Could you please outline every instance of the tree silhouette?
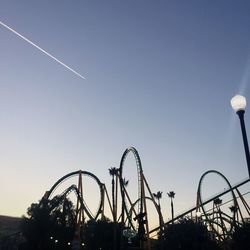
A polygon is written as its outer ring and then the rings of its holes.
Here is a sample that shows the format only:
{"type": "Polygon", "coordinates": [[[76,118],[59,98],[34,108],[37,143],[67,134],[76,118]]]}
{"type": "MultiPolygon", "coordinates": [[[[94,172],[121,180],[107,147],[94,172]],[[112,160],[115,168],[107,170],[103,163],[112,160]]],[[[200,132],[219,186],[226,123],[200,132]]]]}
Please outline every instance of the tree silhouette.
{"type": "Polygon", "coordinates": [[[218,198],[215,198],[217,199],[213,199],[215,200],[213,201],[216,208],[219,209],[219,208],[222,203],[222,199],[218,198]]]}
{"type": "MultiPolygon", "coordinates": [[[[115,224],[108,219],[109,218],[105,218],[97,221],[91,220],[90,220],[86,223],[85,228],[85,249],[94,250],[101,250],[99,249],[105,250],[109,250],[114,248],[113,243],[113,224],[115,224]]],[[[121,227],[118,223],[117,232],[118,235],[122,234],[121,227]]],[[[116,247],[115,245],[115,249],[120,249],[119,245],[119,241],[118,241],[116,247]]]]}
{"type": "Polygon", "coordinates": [[[236,226],[236,221],[238,221],[238,212],[237,214],[238,209],[237,205],[233,205],[229,207],[229,208],[233,215],[233,225],[236,226]]]}
{"type": "Polygon", "coordinates": [[[43,199],[38,203],[34,203],[29,207],[27,211],[28,217],[23,217],[20,228],[26,240],[26,241],[22,249],[36,249],[41,250],[48,249],[52,249],[56,243],[62,250],[68,248],[68,242],[71,242],[73,238],[74,232],[75,213],[72,202],[66,198],[62,199],[57,196],[50,200],[43,199]]]}
{"type": "Polygon", "coordinates": [[[159,208],[161,208],[160,201],[160,200],[162,197],[162,192],[160,191],[156,192],[158,193],[153,193],[153,196],[157,199],[159,208]]]}
{"type": "Polygon", "coordinates": [[[175,196],[175,192],[173,191],[171,191],[167,193],[169,198],[171,199],[171,211],[172,221],[174,218],[174,211],[173,200],[175,196]]]}
{"type": "Polygon", "coordinates": [[[115,194],[115,177],[117,174],[118,169],[114,167],[113,167],[109,169],[109,173],[112,177],[112,203],[113,215],[113,219],[115,223],[116,220],[116,215],[115,217],[116,209],[115,194]]]}
{"type": "Polygon", "coordinates": [[[114,250],[116,249],[117,241],[117,228],[116,224],[117,220],[117,192],[118,174],[118,169],[114,167],[113,167],[109,169],[109,173],[112,177],[112,205],[113,223],[114,221],[113,228],[113,248],[114,250]]]}
{"type": "Polygon", "coordinates": [[[234,250],[249,250],[250,248],[250,222],[246,223],[242,223],[244,224],[240,226],[236,226],[235,230],[232,236],[231,245],[231,249],[234,250]]]}
{"type": "Polygon", "coordinates": [[[164,249],[177,250],[181,250],[179,249],[186,250],[219,250],[220,248],[217,243],[209,238],[209,234],[206,226],[202,225],[201,223],[197,223],[190,219],[183,219],[174,224],[169,224],[165,229],[163,235],[163,241],[164,249]]]}
{"type": "Polygon", "coordinates": [[[162,234],[163,224],[163,220],[161,212],[161,207],[160,200],[162,197],[162,192],[160,191],[156,192],[158,193],[153,193],[154,198],[156,198],[158,202],[158,204],[159,212],[158,210],[159,216],[159,225],[160,229],[159,233],[160,247],[161,250],[163,249],[162,234]]]}

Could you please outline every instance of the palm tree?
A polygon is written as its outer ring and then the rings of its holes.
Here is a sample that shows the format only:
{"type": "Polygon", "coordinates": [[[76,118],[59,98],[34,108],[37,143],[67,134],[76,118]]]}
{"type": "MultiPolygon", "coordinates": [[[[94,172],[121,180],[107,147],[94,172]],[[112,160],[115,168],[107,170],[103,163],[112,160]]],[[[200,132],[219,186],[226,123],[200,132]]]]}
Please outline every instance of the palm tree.
{"type": "Polygon", "coordinates": [[[162,197],[162,192],[160,191],[156,192],[158,193],[153,193],[154,198],[156,198],[158,202],[158,206],[159,210],[158,212],[159,216],[159,220],[160,232],[159,239],[160,237],[160,249],[162,250],[163,248],[162,234],[163,224],[163,220],[161,210],[160,200],[162,197]]]}
{"type": "Polygon", "coordinates": [[[236,213],[238,209],[237,206],[233,205],[229,207],[229,208],[232,213],[236,213]]]}
{"type": "Polygon", "coordinates": [[[116,207],[115,200],[115,177],[117,173],[117,169],[114,167],[112,167],[109,169],[109,173],[112,177],[112,199],[113,219],[115,223],[115,205],[116,207]]]}
{"type": "Polygon", "coordinates": [[[174,213],[173,200],[175,196],[175,192],[173,191],[171,191],[167,193],[168,196],[171,200],[171,208],[172,222],[173,222],[174,217],[174,213]]]}
{"type": "MultiPolygon", "coordinates": [[[[219,217],[215,219],[219,222],[216,223],[217,231],[219,230],[219,224],[220,222],[222,226],[224,224],[221,216],[221,211],[220,206],[222,203],[222,198],[221,200],[218,196],[218,198],[215,198],[213,201],[213,220],[215,216],[215,212],[218,212],[219,216],[219,217]]],[[[224,230],[223,231],[223,237],[225,232],[224,231],[224,230]]],[[[223,227],[222,230],[223,229],[224,229],[223,227]]]]}
{"type": "Polygon", "coordinates": [[[232,214],[233,218],[232,216],[233,221],[233,225],[235,228],[236,224],[236,219],[238,222],[239,217],[238,219],[238,212],[237,214],[238,209],[237,205],[233,205],[229,207],[229,208],[233,215],[232,214]]]}
{"type": "MultiPolygon", "coordinates": [[[[118,169],[114,167],[112,167],[109,169],[109,173],[112,177],[112,206],[113,212],[112,210],[113,216],[114,228],[113,226],[114,232],[113,230],[114,236],[113,249],[115,250],[116,248],[117,241],[116,230],[116,209],[115,192],[115,178],[116,180],[116,184],[117,182],[118,169]]],[[[116,187],[116,193],[117,191],[117,185],[116,187]]]]}
{"type": "Polygon", "coordinates": [[[158,193],[153,193],[154,198],[156,198],[157,199],[159,208],[161,208],[160,204],[160,200],[162,197],[162,192],[160,191],[156,192],[158,193]]]}
{"type": "Polygon", "coordinates": [[[222,199],[218,198],[217,198],[213,200],[214,205],[219,211],[220,208],[221,203],[222,205],[222,199]]]}

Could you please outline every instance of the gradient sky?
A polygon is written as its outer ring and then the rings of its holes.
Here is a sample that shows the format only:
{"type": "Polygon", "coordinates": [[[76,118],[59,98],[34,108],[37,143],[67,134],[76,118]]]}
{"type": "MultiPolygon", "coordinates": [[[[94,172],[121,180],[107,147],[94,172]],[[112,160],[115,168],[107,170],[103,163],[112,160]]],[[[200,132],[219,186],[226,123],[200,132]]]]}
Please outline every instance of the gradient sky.
{"type": "MultiPolygon", "coordinates": [[[[171,190],[176,191],[175,205],[177,211],[181,211],[195,204],[197,187],[200,176],[206,171],[212,169],[220,171],[233,183],[243,180],[248,176],[238,118],[230,107],[230,100],[236,93],[244,94],[250,101],[250,2],[246,0],[191,0],[187,1],[173,0],[139,0],[115,1],[77,0],[73,1],[59,0],[30,1],[26,0],[2,0],[0,6],[0,21],[8,25],[86,77],[85,81],[53,60],[5,28],[0,25],[0,73],[0,198],[0,214],[19,216],[25,214],[28,206],[33,202],[37,202],[42,196],[59,178],[68,173],[80,169],[92,172],[111,189],[111,179],[108,172],[109,167],[118,167],[122,155],[127,147],[134,146],[140,154],[144,172],[152,191],[163,191],[162,203],[164,218],[170,218],[170,205],[166,193],[171,190]]],[[[124,173],[130,181],[131,188],[136,184],[136,173],[135,166],[126,166],[124,173]]],[[[215,190],[212,177],[205,190],[213,194],[215,190]]],[[[246,112],[246,126],[249,133],[250,114],[246,112]]]]}

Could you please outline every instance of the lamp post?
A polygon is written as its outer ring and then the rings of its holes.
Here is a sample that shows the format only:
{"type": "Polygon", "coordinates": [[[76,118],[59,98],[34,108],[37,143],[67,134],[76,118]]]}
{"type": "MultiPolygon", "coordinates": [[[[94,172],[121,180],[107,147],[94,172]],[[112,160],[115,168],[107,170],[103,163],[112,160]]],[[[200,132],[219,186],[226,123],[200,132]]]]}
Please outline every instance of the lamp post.
{"type": "Polygon", "coordinates": [[[242,134],[244,146],[246,159],[247,163],[249,178],[250,176],[250,156],[248,144],[247,136],[244,119],[244,115],[246,106],[246,100],[244,96],[240,95],[235,95],[231,100],[231,105],[232,107],[239,117],[240,121],[242,134]]]}

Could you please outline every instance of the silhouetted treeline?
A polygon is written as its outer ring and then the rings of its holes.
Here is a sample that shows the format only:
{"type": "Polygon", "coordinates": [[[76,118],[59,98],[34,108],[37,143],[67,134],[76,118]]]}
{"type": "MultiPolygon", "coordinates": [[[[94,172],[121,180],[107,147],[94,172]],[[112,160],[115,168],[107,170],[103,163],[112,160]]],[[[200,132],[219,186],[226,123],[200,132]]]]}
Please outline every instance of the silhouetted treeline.
{"type": "MultiPolygon", "coordinates": [[[[21,233],[0,238],[0,250],[46,250],[59,249],[61,250],[72,249],[72,243],[75,238],[75,232],[76,228],[75,223],[75,210],[71,201],[66,199],[62,202],[58,202],[58,198],[56,197],[51,200],[42,200],[38,203],[34,203],[28,208],[27,217],[23,217],[20,227],[21,233]]],[[[208,231],[207,227],[200,222],[196,222],[189,219],[183,219],[175,223],[166,226],[160,235],[162,235],[162,240],[158,239],[151,240],[151,250],[215,250],[250,250],[250,223],[246,223],[240,226],[238,226],[226,242],[217,242],[215,238],[211,238],[211,232],[208,231]]],[[[90,220],[85,223],[81,226],[81,249],[92,250],[107,250],[114,249],[114,227],[116,232],[116,249],[120,250],[123,243],[123,250],[136,249],[140,249],[139,239],[134,235],[130,238],[125,237],[122,226],[119,222],[115,224],[105,217],[98,221],[90,220]]]]}

